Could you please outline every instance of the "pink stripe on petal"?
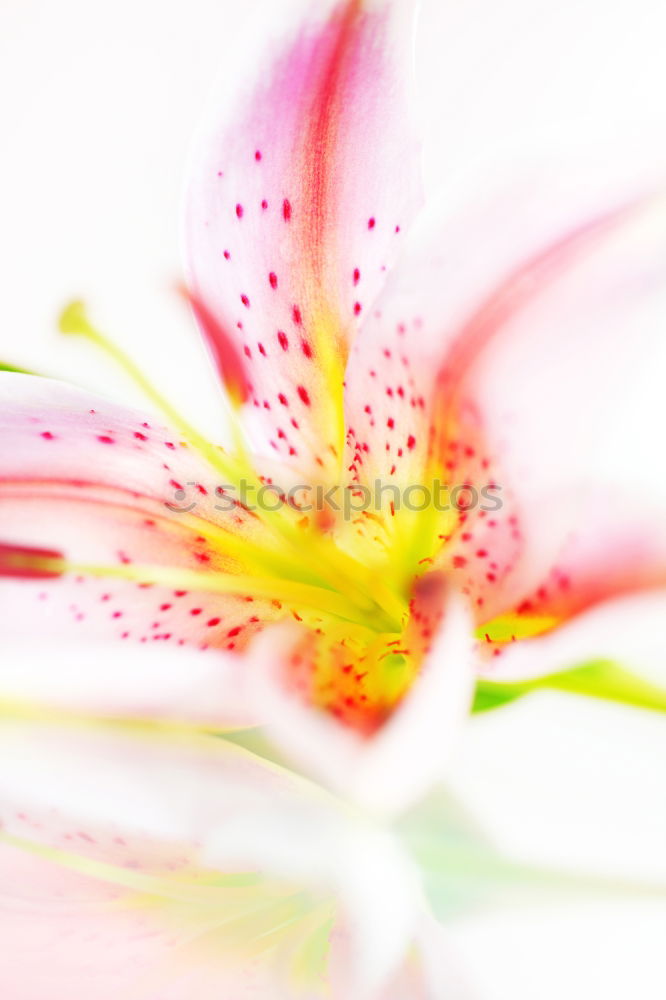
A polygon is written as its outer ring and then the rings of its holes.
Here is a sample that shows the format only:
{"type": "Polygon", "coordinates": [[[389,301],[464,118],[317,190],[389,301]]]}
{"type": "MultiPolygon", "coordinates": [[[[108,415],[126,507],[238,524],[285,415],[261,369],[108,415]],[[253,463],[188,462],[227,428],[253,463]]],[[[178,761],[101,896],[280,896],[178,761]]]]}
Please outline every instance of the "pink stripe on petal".
{"type": "MultiPolygon", "coordinates": [[[[203,299],[186,288],[182,288],[182,294],[191,306],[198,323],[212,352],[221,377],[231,400],[237,405],[247,401],[250,390],[245,366],[238,345],[231,334],[214,314],[203,299]]],[[[243,305],[250,306],[247,296],[242,295],[243,305]]]]}
{"type": "MultiPolygon", "coordinates": [[[[451,570],[482,622],[511,603],[534,577],[535,561],[547,572],[563,538],[543,514],[540,500],[549,488],[584,478],[608,423],[614,418],[625,371],[639,360],[658,331],[666,289],[657,264],[666,251],[666,228],[658,199],[645,196],[651,185],[595,172],[592,187],[583,164],[545,166],[522,184],[514,183],[463,212],[457,204],[425,224],[368,321],[352,355],[347,373],[347,466],[359,483],[371,483],[377,475],[403,486],[435,475],[446,484],[475,488],[478,501],[452,528],[450,516],[438,537],[443,547],[437,565],[451,570]],[[490,490],[495,499],[481,507],[481,490],[490,490]]],[[[622,456],[626,478],[634,475],[630,448],[622,456]]],[[[581,527],[575,518],[563,531],[581,527]]]]}
{"type": "Polygon", "coordinates": [[[211,122],[197,155],[189,189],[187,237],[191,287],[248,358],[247,373],[252,383],[251,404],[274,449],[301,462],[328,466],[341,452],[340,411],[344,362],[359,321],[375,298],[401,243],[395,227],[405,228],[418,201],[417,162],[405,89],[409,79],[409,24],[412,5],[328,1],[303,8],[303,19],[285,43],[268,50],[258,77],[254,57],[249,85],[234,77],[234,101],[211,122]],[[305,418],[281,437],[273,415],[278,393],[293,399],[297,385],[304,386],[313,403],[305,418]],[[269,345],[280,329],[288,339],[298,325],[309,350],[262,354],[259,345],[269,345]],[[349,277],[363,272],[362,299],[349,277]],[[249,300],[252,309],[242,309],[242,295],[249,300]],[[243,206],[242,216],[236,219],[235,205],[243,206]],[[370,232],[368,218],[377,220],[370,232]]]}
{"type": "Polygon", "coordinates": [[[224,530],[231,537],[259,538],[258,520],[236,506],[218,505],[215,475],[191,448],[182,447],[173,432],[146,415],[123,409],[55,382],[14,375],[1,378],[0,432],[5,445],[0,456],[0,558],[1,624],[6,638],[37,631],[63,641],[108,640],[157,648],[200,647],[239,653],[266,621],[274,620],[278,611],[267,600],[246,600],[251,595],[198,592],[178,583],[178,572],[214,573],[243,572],[243,563],[230,556],[212,533],[224,530]],[[176,574],[165,583],[94,575],[96,566],[128,571],[139,564],[176,574]],[[67,564],[61,568],[41,561],[63,557],[67,564]],[[113,447],[99,442],[100,435],[112,439],[113,447]],[[207,627],[205,623],[218,618],[219,628],[207,627]]]}

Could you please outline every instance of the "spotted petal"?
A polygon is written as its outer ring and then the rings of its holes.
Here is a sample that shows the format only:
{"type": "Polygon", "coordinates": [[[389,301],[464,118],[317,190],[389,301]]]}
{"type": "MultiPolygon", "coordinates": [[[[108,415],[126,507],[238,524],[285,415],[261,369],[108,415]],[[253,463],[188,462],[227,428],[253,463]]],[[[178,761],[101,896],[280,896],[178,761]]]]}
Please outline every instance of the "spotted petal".
{"type": "MultiPolygon", "coordinates": [[[[136,998],[208,996],[222,989],[237,997],[253,996],[252,987],[267,996],[291,996],[299,988],[311,996],[325,995],[322,978],[329,931],[337,920],[356,943],[338,997],[372,997],[398,969],[416,929],[417,887],[408,864],[384,834],[364,830],[316,787],[218,739],[195,737],[177,739],[129,732],[4,723],[1,733],[0,800],[5,839],[36,856],[33,868],[18,856],[19,872],[5,881],[0,913],[15,945],[0,962],[0,983],[20,982],[26,1000],[39,998],[44,977],[36,953],[50,960],[50,981],[62,995],[88,997],[99,977],[108,977],[113,987],[127,986],[136,998]],[[403,892],[393,920],[376,908],[373,886],[389,879],[403,892]],[[27,953],[28,928],[21,911],[30,913],[34,948],[27,953]],[[369,905],[374,906],[373,921],[366,921],[369,905]],[[55,862],[69,870],[70,877],[53,866],[55,862]],[[391,950],[380,947],[388,938],[391,950]]],[[[103,984],[100,997],[115,995],[103,984]]]]}
{"type": "MultiPolygon", "coordinates": [[[[275,617],[275,606],[232,587],[229,594],[212,585],[212,570],[217,582],[239,569],[239,553],[248,550],[257,520],[238,507],[216,511],[215,474],[159,422],[54,382],[7,374],[2,376],[2,450],[0,470],[2,630],[5,644],[38,631],[67,643],[115,639],[128,644],[238,650],[263,623],[275,617]]],[[[133,684],[130,665],[98,679],[90,676],[77,694],[73,680],[85,670],[85,646],[68,663],[61,693],[81,706],[89,696],[100,710],[103,691],[109,696],[108,711],[129,706],[133,698],[136,711],[158,710],[162,696],[152,697],[138,675],[133,684]]],[[[3,661],[4,697],[38,694],[40,673],[33,651],[25,673],[3,661]]],[[[216,669],[212,661],[193,668],[203,685],[207,677],[218,700],[229,663],[222,655],[216,669]]],[[[166,675],[183,695],[189,686],[186,660],[171,656],[166,675]]],[[[43,695],[58,695],[48,654],[42,657],[43,695]]],[[[169,711],[170,698],[165,687],[161,711],[169,711]]]]}
{"type": "MultiPolygon", "coordinates": [[[[627,370],[638,364],[660,335],[666,290],[661,267],[666,239],[663,203],[640,171],[592,171],[561,164],[543,168],[465,211],[449,208],[435,230],[426,226],[414,253],[404,262],[358,342],[347,377],[348,453],[352,474],[362,484],[379,475],[385,481],[406,484],[440,475],[445,483],[475,487],[475,506],[461,515],[454,508],[422,544],[421,554],[449,571],[474,604],[480,626],[545,584],[572,533],[584,544],[599,537],[597,501],[586,486],[606,425],[612,423],[627,370]],[[378,389],[369,403],[362,388],[370,380],[378,389]],[[483,489],[496,491],[491,504],[483,504],[483,489]]],[[[645,560],[647,545],[607,546],[623,535],[612,530],[599,544],[608,548],[596,576],[609,582],[658,576],[657,558],[645,560]],[[616,557],[624,564],[608,575],[608,564],[616,557]]],[[[617,478],[637,475],[633,451],[629,449],[615,461],[617,478]]],[[[651,471],[643,460],[639,472],[649,480],[651,471]]]]}
{"type": "MultiPolygon", "coordinates": [[[[342,453],[341,393],[345,359],[359,321],[368,313],[395,256],[418,199],[415,149],[406,94],[411,5],[377,0],[328,0],[305,9],[297,32],[264,52],[257,80],[256,36],[252,38],[249,83],[246,68],[234,72],[232,106],[225,112],[218,100],[194,156],[188,196],[186,233],[191,285],[201,326],[222,369],[230,349],[243,352],[252,401],[273,448],[281,454],[326,465],[342,453]]],[[[284,38],[284,23],[278,24],[272,34],[284,38]]],[[[270,38],[269,15],[262,24],[270,38]]]]}

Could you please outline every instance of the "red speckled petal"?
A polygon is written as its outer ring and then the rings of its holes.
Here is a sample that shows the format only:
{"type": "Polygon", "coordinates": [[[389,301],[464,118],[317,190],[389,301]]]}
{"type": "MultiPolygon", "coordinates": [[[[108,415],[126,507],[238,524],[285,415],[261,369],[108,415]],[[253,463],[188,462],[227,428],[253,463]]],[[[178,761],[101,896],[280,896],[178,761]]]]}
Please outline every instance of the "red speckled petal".
{"type": "Polygon", "coordinates": [[[663,625],[666,615],[666,584],[662,579],[662,588],[602,598],[586,609],[570,615],[561,625],[541,636],[517,642],[493,643],[493,655],[488,657],[481,669],[482,675],[497,681],[512,681],[536,678],[597,661],[612,661],[629,670],[638,672],[662,688],[666,688],[666,671],[665,667],[666,643],[663,634],[663,625]]]}
{"type": "MultiPolygon", "coordinates": [[[[218,107],[195,152],[188,196],[186,235],[191,289],[217,319],[226,339],[231,331],[242,349],[258,420],[278,454],[326,464],[340,454],[342,377],[349,344],[380,290],[418,201],[417,160],[406,93],[410,81],[411,5],[379,0],[330,0],[298,7],[303,17],[287,41],[269,47],[258,63],[255,37],[251,57],[251,81],[244,84],[242,71],[225,83],[226,92],[233,89],[233,103],[226,111],[218,107]]],[[[284,22],[275,31],[284,38],[284,22]]],[[[213,336],[213,353],[220,354],[213,336]]]]}
{"type": "MultiPolygon", "coordinates": [[[[17,375],[3,375],[0,426],[4,445],[0,459],[0,500],[2,545],[60,551],[75,565],[121,568],[138,564],[177,570],[224,573],[239,570],[237,545],[233,557],[225,550],[224,539],[251,538],[257,533],[256,520],[237,508],[227,512],[216,510],[216,475],[171,432],[154,420],[54,382],[17,375]]],[[[56,578],[17,578],[15,573],[1,575],[2,627],[6,638],[36,631],[69,640],[117,639],[132,643],[240,649],[263,622],[275,618],[275,609],[267,602],[234,595],[202,593],[173,581],[169,586],[95,576],[80,570],[56,578]]]]}
{"type": "MultiPolygon", "coordinates": [[[[567,534],[579,520],[558,521],[558,535],[542,507],[544,495],[569,480],[576,499],[587,494],[578,484],[594,455],[606,422],[613,417],[626,372],[656,340],[663,324],[665,285],[660,265],[666,246],[662,203],[645,195],[650,185],[576,164],[537,169],[527,178],[480,199],[473,209],[448,208],[436,226],[427,222],[362,333],[350,360],[347,378],[348,461],[352,475],[365,484],[375,476],[404,484],[422,481],[429,462],[436,458],[444,482],[491,488],[502,504],[480,502],[439,536],[445,544],[435,563],[451,570],[476,607],[480,622],[505,609],[531,582],[548,571],[567,534]]],[[[632,454],[618,456],[619,475],[634,476],[632,454]]]]}
{"type": "MultiPolygon", "coordinates": [[[[470,361],[458,395],[463,435],[480,433],[495,461],[494,478],[514,500],[513,523],[519,545],[513,565],[505,564],[506,587],[487,602],[497,610],[509,603],[511,592],[548,589],[551,613],[565,614],[616,592],[663,579],[666,566],[663,527],[649,509],[659,505],[659,478],[645,462],[645,441],[619,448],[612,443],[618,412],[629,405],[628,381],[663,337],[666,285],[661,261],[666,257],[666,219],[663,202],[626,212],[583,239],[573,256],[566,252],[553,271],[527,276],[528,289],[500,323],[499,331],[470,361]],[[606,489],[601,488],[609,466],[597,465],[597,454],[604,449],[612,451],[612,479],[606,489]],[[561,592],[557,600],[552,599],[553,586],[561,592]]],[[[641,433],[656,444],[659,407],[655,397],[651,415],[655,426],[645,425],[641,433]]],[[[466,552],[488,550],[488,537],[476,534],[466,552]]]]}
{"type": "Polygon", "coordinates": [[[608,598],[666,586],[666,531],[662,508],[657,498],[637,496],[612,483],[604,491],[598,483],[594,488],[578,486],[542,497],[540,508],[545,521],[551,529],[548,539],[538,548],[533,545],[530,559],[524,559],[520,580],[522,587],[518,599],[503,609],[507,611],[515,609],[521,614],[552,617],[561,620],[575,615],[608,598]]]}

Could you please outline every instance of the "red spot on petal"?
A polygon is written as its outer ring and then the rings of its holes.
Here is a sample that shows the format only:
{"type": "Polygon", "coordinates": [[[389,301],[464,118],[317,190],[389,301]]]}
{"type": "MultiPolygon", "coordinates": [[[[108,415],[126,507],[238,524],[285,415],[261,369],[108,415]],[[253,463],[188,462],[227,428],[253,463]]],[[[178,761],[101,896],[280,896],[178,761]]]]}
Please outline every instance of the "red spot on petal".
{"type": "Polygon", "coordinates": [[[219,617],[215,617],[210,619],[207,623],[207,627],[212,627],[216,626],[221,623],[221,618],[219,617]]]}
{"type": "Polygon", "coordinates": [[[312,358],[312,349],[310,345],[307,341],[303,340],[301,342],[301,347],[302,351],[306,358],[312,358]]]}
{"type": "Polygon", "coordinates": [[[239,203],[237,203],[235,209],[237,218],[242,219],[244,212],[243,206],[239,203]]]}
{"type": "Polygon", "coordinates": [[[292,311],[292,317],[295,324],[299,326],[302,324],[302,316],[300,308],[296,305],[294,305],[292,311]]]}
{"type": "Polygon", "coordinates": [[[310,406],[310,398],[308,393],[305,387],[301,385],[297,386],[297,391],[300,398],[305,405],[310,406]]]}
{"type": "Polygon", "coordinates": [[[284,199],[283,204],[283,217],[285,222],[289,222],[291,218],[292,214],[292,209],[290,201],[288,199],[284,199]]]}
{"type": "Polygon", "coordinates": [[[107,444],[114,444],[115,442],[113,438],[107,435],[98,435],[97,440],[102,443],[107,444]]]}
{"type": "Polygon", "coordinates": [[[257,150],[255,153],[255,161],[259,162],[262,160],[262,156],[261,151],[257,150]]]}
{"type": "Polygon", "coordinates": [[[361,303],[355,301],[354,306],[354,313],[355,315],[359,315],[362,309],[361,303]]]}
{"type": "Polygon", "coordinates": [[[375,218],[371,217],[368,221],[368,229],[371,230],[375,228],[376,222],[375,218]]]}
{"type": "Polygon", "coordinates": [[[43,431],[45,432],[41,432],[41,437],[46,440],[53,440],[55,439],[55,435],[51,434],[53,433],[49,431],[43,431]]]}
{"type": "Polygon", "coordinates": [[[277,335],[279,343],[283,350],[287,351],[289,346],[288,339],[286,335],[283,331],[278,331],[277,335]]]}
{"type": "Polygon", "coordinates": [[[242,294],[240,298],[242,303],[246,308],[250,308],[250,302],[248,296],[244,294],[242,294]]]}
{"type": "Polygon", "coordinates": [[[280,403],[284,406],[288,406],[288,402],[287,398],[283,393],[279,393],[278,395],[278,399],[280,403]]]}
{"type": "Polygon", "coordinates": [[[355,267],[353,274],[353,280],[355,286],[359,283],[361,274],[359,269],[355,267]]]}
{"type": "Polygon", "coordinates": [[[411,450],[415,447],[416,441],[414,435],[409,435],[408,439],[407,440],[407,447],[410,451],[411,450]]]}
{"type": "Polygon", "coordinates": [[[269,275],[269,282],[272,289],[277,289],[278,282],[277,275],[272,271],[269,275]]]}

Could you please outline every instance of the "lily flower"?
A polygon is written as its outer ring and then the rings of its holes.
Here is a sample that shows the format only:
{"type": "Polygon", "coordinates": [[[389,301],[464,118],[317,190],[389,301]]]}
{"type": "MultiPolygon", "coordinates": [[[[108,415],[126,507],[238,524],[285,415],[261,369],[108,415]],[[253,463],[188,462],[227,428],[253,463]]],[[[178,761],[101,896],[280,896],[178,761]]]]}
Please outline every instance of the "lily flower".
{"type": "Polygon", "coordinates": [[[349,798],[378,811],[399,812],[438,779],[454,732],[473,701],[481,709],[545,683],[664,708],[664,692],[615,668],[562,672],[587,660],[634,654],[631,628],[616,650],[625,602],[646,596],[649,621],[661,613],[665,568],[662,524],[636,505],[616,511],[579,483],[580,455],[593,446],[597,396],[612,406],[612,380],[661,329],[665,288],[660,266],[666,239],[663,204],[642,176],[604,176],[591,187],[562,166],[497,192],[485,186],[475,206],[446,206],[407,234],[422,198],[408,84],[411,5],[378,0],[339,0],[310,9],[293,36],[264,59],[259,80],[239,81],[230,106],[203,128],[193,159],[186,210],[187,295],[235,414],[234,443],[225,449],[205,439],[73,302],[63,313],[60,328],[105,350],[142,387],[162,418],[123,408],[57,382],[12,372],[1,373],[0,585],[6,657],[0,670],[3,697],[15,706],[36,700],[57,709],[102,715],[188,720],[222,729],[261,721],[276,750],[349,798]],[[36,632],[70,644],[63,668],[53,673],[48,652],[28,666],[19,656],[19,645],[36,632]],[[597,607],[611,599],[618,604],[599,620],[597,607]],[[94,645],[115,642],[112,661],[94,645]],[[91,671],[91,655],[109,664],[91,671]]]}
{"type": "Polygon", "coordinates": [[[4,719],[0,732],[0,932],[0,989],[16,1000],[42,1000],[46,996],[108,1000],[121,994],[136,1000],[208,1000],[212,997],[365,1000],[438,1000],[442,996],[469,997],[444,920],[460,924],[473,908],[539,904],[574,893],[592,899],[653,897],[664,890],[634,867],[621,875],[589,877],[536,861],[522,866],[488,846],[450,795],[436,794],[392,824],[379,823],[301,777],[214,735],[148,727],[23,718],[4,719]]]}

